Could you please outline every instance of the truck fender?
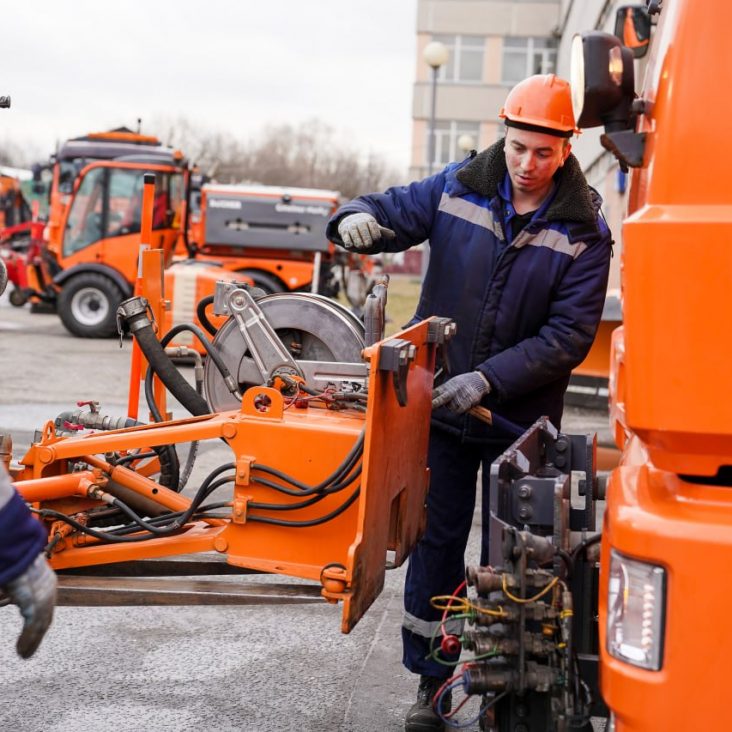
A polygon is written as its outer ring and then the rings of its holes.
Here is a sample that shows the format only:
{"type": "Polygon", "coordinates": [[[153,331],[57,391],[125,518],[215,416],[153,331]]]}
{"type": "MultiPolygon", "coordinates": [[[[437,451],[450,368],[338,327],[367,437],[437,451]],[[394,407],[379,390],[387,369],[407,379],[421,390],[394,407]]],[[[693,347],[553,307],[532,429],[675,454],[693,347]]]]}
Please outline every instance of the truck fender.
{"type": "Polygon", "coordinates": [[[116,270],[106,265],[94,263],[85,263],[76,265],[64,270],[54,277],[53,283],[61,287],[71,278],[83,272],[93,272],[101,274],[112,280],[120,289],[126,298],[132,297],[133,289],[130,283],[116,270]]]}

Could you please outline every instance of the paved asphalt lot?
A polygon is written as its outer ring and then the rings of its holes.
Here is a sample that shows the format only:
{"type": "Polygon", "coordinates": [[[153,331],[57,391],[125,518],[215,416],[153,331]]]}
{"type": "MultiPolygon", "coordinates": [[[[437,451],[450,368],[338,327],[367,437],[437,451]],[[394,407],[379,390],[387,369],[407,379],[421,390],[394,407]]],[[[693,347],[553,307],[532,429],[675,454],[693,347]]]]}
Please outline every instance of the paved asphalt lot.
{"type": "MultiPolygon", "coordinates": [[[[15,607],[0,608],[0,732],[67,732],[78,728],[103,732],[210,730],[384,732],[402,730],[404,715],[414,700],[415,680],[400,666],[401,589],[405,568],[389,571],[382,595],[348,637],[339,633],[340,607],[325,604],[218,607],[57,608],[54,624],[38,653],[27,662],[14,655],[13,643],[21,623],[15,607]]],[[[12,432],[15,459],[21,456],[44,421],[86,399],[101,400],[103,412],[121,417],[126,409],[130,341],[120,351],[118,342],[77,339],[68,335],[55,315],[31,315],[28,310],[11,308],[6,296],[0,300],[0,430],[12,432]]],[[[230,457],[226,446],[216,446],[201,453],[191,484],[230,457]]],[[[572,411],[568,420],[573,429],[604,427],[602,415],[572,411]]],[[[467,554],[477,558],[476,530],[467,554]]],[[[262,581],[262,577],[236,577],[236,582],[262,581]]]]}

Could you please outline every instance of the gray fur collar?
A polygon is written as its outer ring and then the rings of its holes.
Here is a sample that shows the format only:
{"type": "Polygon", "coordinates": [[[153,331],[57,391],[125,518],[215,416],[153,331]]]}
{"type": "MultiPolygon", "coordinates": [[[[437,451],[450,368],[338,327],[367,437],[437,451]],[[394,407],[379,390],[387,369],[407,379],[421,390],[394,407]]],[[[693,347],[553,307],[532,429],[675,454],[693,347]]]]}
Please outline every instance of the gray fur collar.
{"type": "MultiPolygon", "coordinates": [[[[558,190],[546,213],[546,220],[572,221],[587,224],[596,224],[597,216],[602,200],[598,193],[588,185],[575,156],[571,153],[564,165],[555,175],[555,179],[558,183],[558,190]]],[[[504,153],[504,140],[500,140],[478,154],[456,173],[457,180],[467,187],[489,198],[495,197],[499,185],[503,180],[507,171],[504,153]]]]}

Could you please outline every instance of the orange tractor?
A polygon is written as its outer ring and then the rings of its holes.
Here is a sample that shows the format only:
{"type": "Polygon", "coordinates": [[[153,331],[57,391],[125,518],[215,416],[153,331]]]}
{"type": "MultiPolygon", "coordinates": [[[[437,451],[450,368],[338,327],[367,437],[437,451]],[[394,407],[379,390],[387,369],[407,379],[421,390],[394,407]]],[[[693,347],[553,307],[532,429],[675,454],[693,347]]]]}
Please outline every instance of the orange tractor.
{"type": "Polygon", "coordinates": [[[181,153],[160,144],[156,138],[122,129],[67,140],[52,158],[49,214],[43,242],[33,250],[27,264],[28,292],[33,300],[48,303],[55,307],[65,327],[74,335],[86,337],[108,337],[116,334],[116,311],[119,304],[132,294],[138,274],[141,234],[141,205],[144,173],[155,175],[156,189],[151,232],[145,244],[162,250],[172,305],[167,316],[172,323],[197,319],[194,306],[201,298],[212,293],[217,279],[236,279],[215,265],[190,261],[173,265],[175,247],[186,237],[188,214],[189,166],[181,153]]]}

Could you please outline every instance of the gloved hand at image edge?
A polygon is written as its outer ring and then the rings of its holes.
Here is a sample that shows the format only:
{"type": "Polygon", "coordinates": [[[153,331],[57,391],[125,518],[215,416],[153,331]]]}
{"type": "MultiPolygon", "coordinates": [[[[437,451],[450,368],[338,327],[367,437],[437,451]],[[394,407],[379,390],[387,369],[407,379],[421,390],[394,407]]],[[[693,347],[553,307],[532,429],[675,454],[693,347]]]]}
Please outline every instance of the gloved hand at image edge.
{"type": "Polygon", "coordinates": [[[482,398],[492,390],[490,384],[481,371],[474,371],[455,376],[436,388],[433,392],[432,399],[432,408],[445,407],[452,412],[460,414],[479,404],[482,398]]]}
{"type": "Polygon", "coordinates": [[[370,213],[356,213],[345,216],[338,224],[338,232],[343,242],[344,246],[348,249],[362,250],[369,249],[376,242],[382,238],[382,231],[376,219],[370,213]]]}
{"type": "Polygon", "coordinates": [[[16,646],[18,654],[24,658],[29,658],[39,646],[52,620],[56,596],[56,576],[41,551],[47,542],[46,530],[32,515],[23,499],[15,490],[4,467],[0,462],[0,606],[12,603],[18,607],[23,618],[23,627],[16,646]]]}
{"type": "Polygon", "coordinates": [[[34,561],[23,573],[3,586],[2,590],[13,604],[17,605],[24,620],[24,625],[16,645],[17,653],[26,660],[35,653],[52,621],[56,597],[57,578],[42,553],[34,561]]]}

